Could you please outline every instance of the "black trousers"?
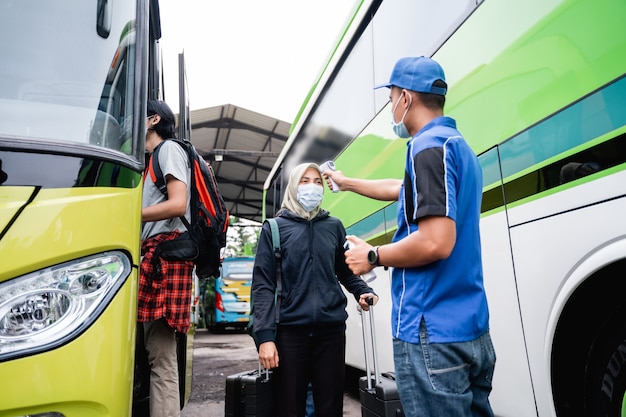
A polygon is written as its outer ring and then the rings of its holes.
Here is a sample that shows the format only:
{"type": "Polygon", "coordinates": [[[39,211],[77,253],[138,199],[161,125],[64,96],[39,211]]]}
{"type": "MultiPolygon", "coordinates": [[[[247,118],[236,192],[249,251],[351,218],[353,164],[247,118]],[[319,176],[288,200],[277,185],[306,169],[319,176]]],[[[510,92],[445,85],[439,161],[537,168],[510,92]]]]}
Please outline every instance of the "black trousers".
{"type": "Polygon", "coordinates": [[[279,367],[274,370],[274,397],[278,417],[305,417],[305,412],[308,382],[312,383],[316,417],[343,417],[343,396],[345,373],[345,332],[320,334],[305,331],[301,328],[289,326],[279,326],[276,338],[276,342],[279,358],[279,367]]]}

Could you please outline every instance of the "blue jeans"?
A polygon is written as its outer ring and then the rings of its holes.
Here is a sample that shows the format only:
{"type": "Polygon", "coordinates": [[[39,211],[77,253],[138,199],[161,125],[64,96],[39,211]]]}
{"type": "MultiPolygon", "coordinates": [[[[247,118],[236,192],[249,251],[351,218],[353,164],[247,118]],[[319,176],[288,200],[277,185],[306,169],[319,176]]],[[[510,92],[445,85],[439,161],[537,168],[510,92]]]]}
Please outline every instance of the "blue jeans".
{"type": "Polygon", "coordinates": [[[488,398],[491,391],[496,358],[489,331],[473,341],[454,343],[428,343],[428,334],[423,321],[420,327],[420,344],[413,344],[397,339],[393,339],[395,373],[401,402],[406,417],[466,417],[475,416],[494,417],[488,398]]]}
{"type": "Polygon", "coordinates": [[[313,390],[312,385],[310,382],[307,389],[307,393],[306,408],[305,417],[315,417],[315,408],[313,400],[313,390]]]}

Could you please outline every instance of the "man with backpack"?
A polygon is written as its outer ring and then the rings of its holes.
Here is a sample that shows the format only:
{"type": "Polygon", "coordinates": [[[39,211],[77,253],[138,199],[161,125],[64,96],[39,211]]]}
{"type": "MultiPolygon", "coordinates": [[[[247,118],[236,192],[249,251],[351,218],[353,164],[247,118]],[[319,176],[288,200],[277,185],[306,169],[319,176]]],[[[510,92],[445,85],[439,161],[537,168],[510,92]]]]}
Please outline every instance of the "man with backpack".
{"type": "Polygon", "coordinates": [[[158,163],[166,183],[166,194],[156,186],[151,175],[145,174],[142,205],[141,260],[138,299],[138,324],[143,327],[145,345],[151,369],[150,388],[150,417],[171,417],[180,415],[180,401],[179,397],[176,331],[186,333],[190,326],[190,307],[194,264],[192,260],[166,260],[154,253],[159,243],[175,239],[187,230],[180,216],[190,221],[190,199],[191,171],[187,152],[174,141],[169,139],[175,138],[175,115],[164,101],[148,100],[146,127],[146,151],[152,155],[158,146],[158,163]]]}

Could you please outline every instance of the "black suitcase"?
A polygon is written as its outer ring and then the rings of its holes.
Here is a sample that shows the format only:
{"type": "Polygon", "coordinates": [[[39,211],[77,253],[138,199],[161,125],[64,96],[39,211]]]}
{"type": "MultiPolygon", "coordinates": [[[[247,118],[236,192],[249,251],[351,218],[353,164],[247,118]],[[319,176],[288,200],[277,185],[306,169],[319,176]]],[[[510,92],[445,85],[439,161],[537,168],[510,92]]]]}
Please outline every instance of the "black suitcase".
{"type": "Polygon", "coordinates": [[[274,417],[271,371],[263,370],[259,366],[259,370],[247,371],[232,375],[226,377],[225,400],[225,417],[274,417]]]}
{"type": "Polygon", "coordinates": [[[404,417],[404,413],[400,401],[394,375],[392,372],[379,374],[376,348],[373,315],[373,306],[369,307],[369,320],[365,319],[365,312],[361,311],[366,370],[366,376],[360,378],[359,383],[359,394],[361,405],[361,413],[362,417],[404,417]],[[373,373],[371,373],[368,344],[369,338],[371,346],[371,360],[373,363],[373,373]],[[369,321],[369,337],[368,339],[367,331],[366,321],[369,321]]]}

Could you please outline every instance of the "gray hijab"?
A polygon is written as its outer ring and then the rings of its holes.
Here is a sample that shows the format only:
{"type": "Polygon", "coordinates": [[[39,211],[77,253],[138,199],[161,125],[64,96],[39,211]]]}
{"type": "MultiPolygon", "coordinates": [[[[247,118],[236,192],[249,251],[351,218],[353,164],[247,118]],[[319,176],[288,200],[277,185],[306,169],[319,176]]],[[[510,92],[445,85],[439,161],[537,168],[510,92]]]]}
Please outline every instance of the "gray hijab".
{"type": "Polygon", "coordinates": [[[300,217],[310,220],[316,216],[319,212],[320,208],[319,206],[310,212],[307,212],[297,200],[297,190],[301,179],[305,172],[309,168],[315,168],[319,173],[319,165],[315,163],[304,163],[295,167],[290,173],[286,192],[282,202],[281,209],[286,209],[296,214],[300,217]]]}

